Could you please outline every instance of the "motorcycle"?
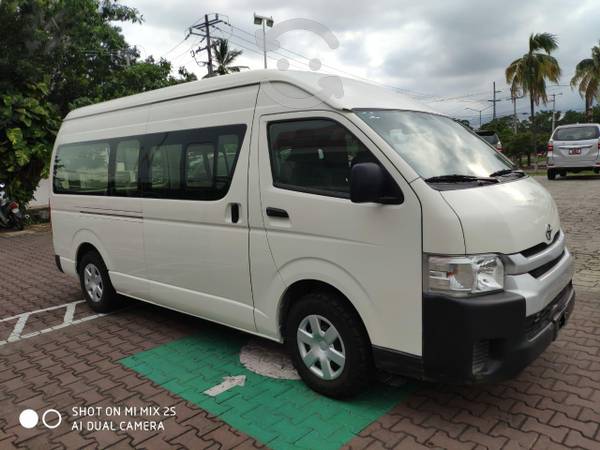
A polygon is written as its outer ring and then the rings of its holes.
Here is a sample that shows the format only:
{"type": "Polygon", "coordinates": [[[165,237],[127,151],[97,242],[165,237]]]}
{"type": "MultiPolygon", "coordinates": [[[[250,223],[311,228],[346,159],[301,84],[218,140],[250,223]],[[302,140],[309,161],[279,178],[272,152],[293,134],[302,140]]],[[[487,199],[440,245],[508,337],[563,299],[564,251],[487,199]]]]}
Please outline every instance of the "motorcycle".
{"type": "Polygon", "coordinates": [[[4,183],[0,182],[0,227],[7,228],[14,228],[18,230],[24,230],[24,217],[21,211],[20,211],[18,203],[10,200],[7,196],[4,183]]]}

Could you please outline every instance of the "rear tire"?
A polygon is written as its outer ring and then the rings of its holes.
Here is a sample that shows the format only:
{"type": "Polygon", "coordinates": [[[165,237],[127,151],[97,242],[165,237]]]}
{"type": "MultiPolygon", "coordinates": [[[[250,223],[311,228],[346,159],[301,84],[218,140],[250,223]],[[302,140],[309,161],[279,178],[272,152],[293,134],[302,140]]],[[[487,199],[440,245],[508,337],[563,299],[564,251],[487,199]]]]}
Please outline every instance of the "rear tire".
{"type": "Polygon", "coordinates": [[[549,169],[547,172],[547,178],[550,180],[555,180],[556,176],[556,171],[552,169],[549,169]]]}
{"type": "Polygon", "coordinates": [[[107,313],[116,309],[121,306],[121,301],[112,284],[106,267],[100,255],[94,251],[88,251],[82,258],[79,264],[79,275],[81,287],[85,300],[92,310],[99,313],[107,313]]]}
{"type": "Polygon", "coordinates": [[[294,365],[304,382],[314,391],[333,398],[345,398],[355,395],[365,388],[374,372],[372,358],[372,349],[364,325],[355,311],[351,308],[336,294],[323,291],[315,291],[305,295],[293,305],[287,317],[285,331],[286,345],[294,365]]]}

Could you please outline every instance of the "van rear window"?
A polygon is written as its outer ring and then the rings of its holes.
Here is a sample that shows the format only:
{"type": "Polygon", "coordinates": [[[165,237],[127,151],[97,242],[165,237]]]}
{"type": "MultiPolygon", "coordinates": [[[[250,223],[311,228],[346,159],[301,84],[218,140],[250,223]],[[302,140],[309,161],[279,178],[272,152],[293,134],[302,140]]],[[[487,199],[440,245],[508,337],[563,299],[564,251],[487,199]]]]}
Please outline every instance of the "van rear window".
{"type": "Polygon", "coordinates": [[[92,142],[94,143],[72,144],[61,146],[58,150],[55,161],[54,192],[63,193],[106,195],[108,188],[108,176],[110,145],[105,142],[92,142]]]}
{"type": "Polygon", "coordinates": [[[579,127],[569,127],[561,128],[557,129],[554,135],[553,140],[558,141],[572,141],[585,140],[596,139],[600,137],[600,132],[597,126],[581,126],[579,127]]]}

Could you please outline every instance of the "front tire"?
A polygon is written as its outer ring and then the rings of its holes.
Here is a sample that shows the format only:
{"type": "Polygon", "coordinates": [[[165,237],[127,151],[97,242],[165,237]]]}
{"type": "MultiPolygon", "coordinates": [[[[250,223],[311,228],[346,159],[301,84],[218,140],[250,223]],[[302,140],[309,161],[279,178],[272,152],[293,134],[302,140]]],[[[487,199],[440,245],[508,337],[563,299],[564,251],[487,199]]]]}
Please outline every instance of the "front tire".
{"type": "Polygon", "coordinates": [[[556,176],[556,171],[552,169],[549,169],[547,172],[547,178],[550,180],[555,180],[556,176]]]}
{"type": "Polygon", "coordinates": [[[121,301],[112,284],[106,267],[100,255],[94,251],[90,251],[83,256],[79,264],[79,274],[81,287],[85,300],[92,310],[99,313],[107,313],[121,306],[121,301]]]}
{"type": "Polygon", "coordinates": [[[294,365],[304,382],[312,389],[324,395],[335,398],[343,398],[355,395],[365,388],[374,372],[370,342],[362,322],[356,312],[346,304],[340,296],[329,292],[317,291],[306,294],[293,305],[287,317],[285,331],[286,345],[294,365]]]}

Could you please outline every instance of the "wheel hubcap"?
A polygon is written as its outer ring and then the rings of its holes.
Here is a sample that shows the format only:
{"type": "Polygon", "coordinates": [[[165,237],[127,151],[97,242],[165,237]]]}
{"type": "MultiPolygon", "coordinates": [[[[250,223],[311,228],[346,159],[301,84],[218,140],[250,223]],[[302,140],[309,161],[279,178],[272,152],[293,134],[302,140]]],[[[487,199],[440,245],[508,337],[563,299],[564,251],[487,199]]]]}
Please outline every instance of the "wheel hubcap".
{"type": "Polygon", "coordinates": [[[92,301],[97,302],[101,301],[102,297],[103,289],[103,283],[101,274],[98,268],[94,264],[90,263],[84,267],[84,285],[85,289],[89,296],[92,301]]]}
{"type": "Polygon", "coordinates": [[[320,378],[326,380],[333,380],[340,376],[343,371],[345,364],[345,349],[344,344],[338,331],[329,320],[319,315],[309,315],[302,320],[297,331],[297,343],[301,358],[306,366],[312,372],[320,378]]]}

